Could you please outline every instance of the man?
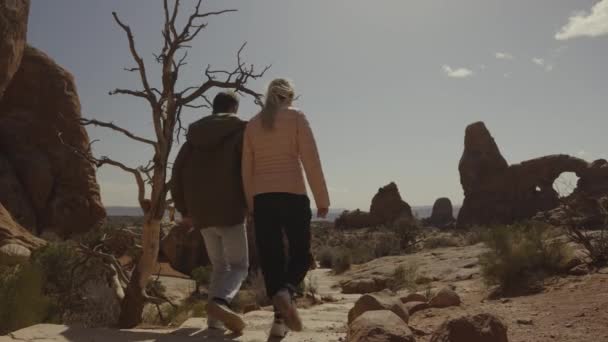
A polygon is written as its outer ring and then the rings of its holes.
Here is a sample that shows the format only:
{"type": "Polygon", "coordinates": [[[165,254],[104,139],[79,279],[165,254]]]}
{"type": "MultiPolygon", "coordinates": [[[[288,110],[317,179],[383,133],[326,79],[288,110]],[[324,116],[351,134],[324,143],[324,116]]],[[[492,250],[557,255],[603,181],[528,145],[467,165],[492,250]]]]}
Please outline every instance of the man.
{"type": "Polygon", "coordinates": [[[239,102],[237,95],[231,92],[221,92],[214,98],[212,115],[203,118],[192,124],[189,128],[186,142],[178,153],[173,169],[171,193],[176,209],[182,214],[184,224],[190,224],[201,231],[213,269],[209,291],[210,300],[207,307],[209,329],[221,329],[225,327],[234,332],[240,333],[245,327],[245,321],[230,308],[231,302],[239,290],[248,273],[248,249],[245,225],[246,204],[241,177],[241,160],[243,135],[246,123],[237,117],[239,102]]]}

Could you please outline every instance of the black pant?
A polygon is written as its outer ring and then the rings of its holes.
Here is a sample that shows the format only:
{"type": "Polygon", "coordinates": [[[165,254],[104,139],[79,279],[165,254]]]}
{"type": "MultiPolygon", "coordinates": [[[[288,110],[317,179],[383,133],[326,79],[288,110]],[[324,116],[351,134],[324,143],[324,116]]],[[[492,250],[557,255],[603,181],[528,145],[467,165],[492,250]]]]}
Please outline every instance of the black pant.
{"type": "Polygon", "coordinates": [[[304,279],[310,267],[310,252],[311,238],[310,225],[312,214],[310,206],[310,201],[307,196],[285,193],[267,193],[254,196],[254,217],[257,248],[268,296],[272,298],[281,288],[295,289],[304,279]],[[287,257],[283,237],[283,231],[287,239],[288,243],[287,257]]]}

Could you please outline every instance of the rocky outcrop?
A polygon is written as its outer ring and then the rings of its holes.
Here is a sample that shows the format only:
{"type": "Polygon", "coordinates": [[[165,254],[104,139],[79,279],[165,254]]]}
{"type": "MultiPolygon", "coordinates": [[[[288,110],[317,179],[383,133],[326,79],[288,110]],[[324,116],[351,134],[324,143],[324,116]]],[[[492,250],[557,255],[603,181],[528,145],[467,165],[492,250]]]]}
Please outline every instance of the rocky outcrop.
{"type": "Polygon", "coordinates": [[[373,198],[371,203],[369,212],[363,212],[358,209],[352,212],[346,211],[336,219],[335,226],[339,229],[353,229],[377,226],[380,225],[392,225],[397,219],[404,218],[413,219],[411,207],[402,198],[396,184],[392,182],[387,185],[379,189],[373,198]]]}
{"type": "Polygon", "coordinates": [[[566,155],[551,155],[526,161],[509,166],[501,154],[494,140],[483,123],[475,123],[466,128],[465,147],[459,166],[461,181],[465,197],[457,222],[459,226],[502,224],[509,224],[534,217],[537,213],[550,210],[560,206],[560,197],[553,187],[555,180],[564,172],[574,173],[580,178],[573,196],[580,196],[584,198],[596,197],[608,193],[608,162],[600,160],[590,164],[581,159],[566,155]]]}
{"type": "Polygon", "coordinates": [[[14,221],[11,215],[0,202],[0,264],[13,264],[21,262],[25,259],[28,259],[32,251],[46,244],[45,242],[33,235],[26,229],[14,221]]]}
{"type": "Polygon", "coordinates": [[[4,1],[0,2],[0,98],[2,98],[3,94],[17,70],[20,64],[26,42],[27,31],[30,0],[12,0],[10,1],[4,1]]]}
{"type": "Polygon", "coordinates": [[[190,275],[194,269],[200,266],[206,266],[210,264],[202,235],[199,230],[182,225],[177,225],[170,230],[169,234],[163,238],[160,244],[160,248],[161,256],[165,257],[174,269],[186,275],[190,275]]]}
{"type": "Polygon", "coordinates": [[[393,223],[398,219],[403,217],[408,218],[413,218],[412,211],[410,205],[403,200],[397,186],[393,181],[391,183],[379,189],[377,194],[373,197],[370,209],[370,214],[373,216],[378,218],[382,223],[393,223]]]}
{"type": "Polygon", "coordinates": [[[434,333],[430,341],[433,342],[508,342],[507,327],[499,318],[489,314],[480,314],[473,316],[464,316],[450,320],[441,325],[438,330],[434,333]]]}
{"type": "MultiPolygon", "coordinates": [[[[73,151],[77,150],[85,154],[89,149],[89,139],[87,133],[79,123],[81,112],[79,99],[72,75],[39,50],[26,46],[18,71],[14,75],[0,102],[0,152],[17,174],[22,190],[2,188],[0,193],[13,192],[11,196],[3,195],[3,201],[8,208],[15,209],[18,221],[37,233],[49,231],[63,237],[86,232],[100,224],[105,217],[105,211],[101,201],[94,166],[73,151]]],[[[4,179],[2,185],[7,186],[4,179]]]]}
{"type": "Polygon", "coordinates": [[[425,226],[431,226],[439,228],[449,228],[454,226],[456,220],[453,215],[453,207],[452,203],[449,198],[440,198],[435,201],[432,209],[432,213],[430,217],[422,221],[425,226]]]}
{"type": "Polygon", "coordinates": [[[409,328],[397,315],[390,311],[385,310],[383,311],[376,311],[364,313],[349,325],[347,340],[351,342],[383,342],[387,341],[394,342],[414,342],[415,338],[412,332],[409,328]]]}
{"type": "Polygon", "coordinates": [[[365,313],[369,312],[387,310],[392,312],[398,316],[402,320],[402,324],[407,324],[409,321],[409,312],[402,302],[397,298],[390,297],[386,295],[378,293],[379,294],[368,294],[364,295],[357,300],[353,308],[348,312],[348,322],[349,324],[365,313]]]}

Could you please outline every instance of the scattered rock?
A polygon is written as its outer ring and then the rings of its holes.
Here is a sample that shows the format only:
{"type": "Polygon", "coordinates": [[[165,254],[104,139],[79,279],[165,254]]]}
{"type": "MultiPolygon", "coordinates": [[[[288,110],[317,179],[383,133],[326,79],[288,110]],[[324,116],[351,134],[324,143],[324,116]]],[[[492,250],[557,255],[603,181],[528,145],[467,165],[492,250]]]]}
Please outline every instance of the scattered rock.
{"type": "Polygon", "coordinates": [[[426,302],[409,302],[404,304],[405,308],[407,309],[410,316],[417,312],[430,308],[429,304],[426,302]]]}
{"type": "Polygon", "coordinates": [[[348,312],[348,320],[349,324],[365,313],[371,311],[379,311],[386,310],[391,311],[401,318],[402,321],[407,324],[409,320],[409,314],[403,303],[399,300],[395,298],[376,294],[366,294],[359,298],[352,309],[348,312]]]}
{"type": "Polygon", "coordinates": [[[380,278],[365,278],[363,279],[355,279],[345,282],[341,284],[342,288],[342,293],[347,294],[365,294],[377,292],[387,289],[387,283],[386,279],[380,278]]]}
{"type": "Polygon", "coordinates": [[[447,321],[441,325],[431,338],[430,342],[508,342],[507,327],[499,318],[489,314],[480,314],[473,316],[464,316],[447,321]]]}
{"type": "Polygon", "coordinates": [[[458,306],[461,304],[461,300],[457,293],[452,290],[448,288],[443,288],[432,297],[429,302],[429,306],[436,308],[444,308],[454,306],[458,306]]]}
{"type": "Polygon", "coordinates": [[[385,310],[368,312],[361,315],[349,325],[347,341],[352,342],[414,342],[415,340],[413,333],[403,321],[394,313],[390,311],[385,310]]]}
{"type": "Polygon", "coordinates": [[[7,244],[0,247],[0,265],[11,266],[24,263],[28,261],[31,255],[31,251],[27,248],[21,245],[15,244],[7,244]]]}
{"type": "Polygon", "coordinates": [[[588,275],[590,272],[589,266],[585,264],[580,264],[582,265],[575,266],[574,268],[570,269],[568,273],[571,275],[577,276],[581,276],[588,275]]]}
{"type": "Polygon", "coordinates": [[[402,303],[417,302],[427,302],[427,298],[424,295],[416,293],[411,293],[413,294],[408,294],[408,295],[401,298],[402,303]]]}
{"type": "Polygon", "coordinates": [[[517,319],[516,323],[522,325],[533,325],[533,321],[530,319],[517,319]]]}

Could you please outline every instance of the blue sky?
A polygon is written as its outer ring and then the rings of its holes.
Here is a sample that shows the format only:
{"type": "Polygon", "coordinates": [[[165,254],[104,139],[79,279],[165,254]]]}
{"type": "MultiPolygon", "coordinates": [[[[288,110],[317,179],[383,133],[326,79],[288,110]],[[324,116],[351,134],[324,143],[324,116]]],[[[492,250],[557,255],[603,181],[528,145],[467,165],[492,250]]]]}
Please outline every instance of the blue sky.
{"type": "MultiPolygon", "coordinates": [[[[569,153],[590,160],[607,157],[608,94],[606,58],[608,54],[608,0],[459,0],[364,1],[360,0],[257,0],[253,1],[219,0],[204,2],[207,10],[237,8],[239,12],[209,19],[209,28],[193,43],[187,72],[180,83],[185,87],[204,81],[203,69],[209,64],[219,69],[235,66],[235,53],[243,42],[249,42],[243,56],[252,64],[273,66],[265,78],[249,85],[261,92],[273,77],[287,77],[293,80],[301,97],[297,104],[309,117],[317,138],[335,208],[366,208],[378,187],[394,180],[398,184],[405,200],[414,205],[431,204],[436,198],[447,196],[457,203],[463,199],[457,167],[462,152],[464,128],[474,121],[484,120],[510,163],[553,153],[569,153]]],[[[122,70],[133,65],[124,35],[110,17],[113,10],[133,29],[141,55],[148,64],[153,64],[152,54],[161,49],[162,0],[32,0],[28,38],[31,45],[40,48],[75,75],[85,116],[119,124],[145,136],[153,136],[151,121],[146,105],[137,99],[107,95],[110,89],[139,87],[135,75],[122,70]]],[[[148,160],[152,151],[110,132],[90,128],[91,138],[102,140],[95,144],[95,154],[112,156],[135,166],[148,160]]],[[[136,191],[131,177],[110,167],[98,171],[105,205],[136,205],[136,191]]],[[[239,115],[247,119],[255,114],[256,107],[246,98],[239,115]]],[[[204,110],[190,111],[187,116],[190,121],[207,114],[204,110]]],[[[195,2],[183,0],[185,12],[195,2]]]]}

